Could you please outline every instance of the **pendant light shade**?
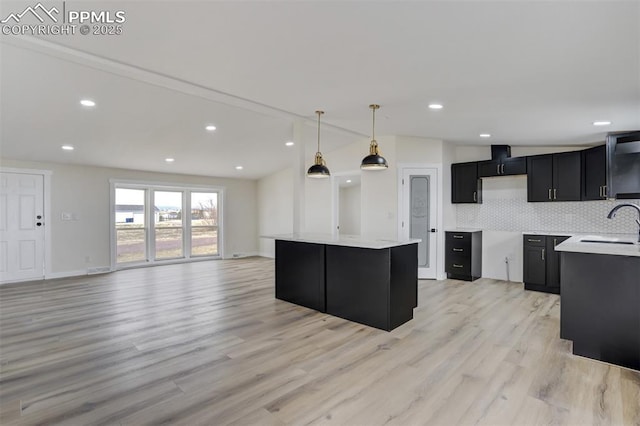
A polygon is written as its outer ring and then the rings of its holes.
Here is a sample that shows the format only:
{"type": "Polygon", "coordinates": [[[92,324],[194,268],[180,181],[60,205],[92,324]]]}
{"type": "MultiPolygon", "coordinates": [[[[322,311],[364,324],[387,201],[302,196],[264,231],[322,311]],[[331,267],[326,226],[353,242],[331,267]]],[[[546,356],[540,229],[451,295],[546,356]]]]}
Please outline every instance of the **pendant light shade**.
{"type": "Polygon", "coordinates": [[[315,155],[315,160],[313,165],[309,168],[307,172],[307,176],[311,178],[325,178],[330,177],[330,173],[329,169],[328,169],[320,151],[320,116],[325,113],[322,111],[314,111],[318,116],[318,140],[317,151],[315,155]]]}
{"type": "Polygon", "coordinates": [[[388,168],[388,165],[386,159],[380,155],[377,142],[375,139],[375,111],[381,107],[377,104],[373,104],[368,106],[372,110],[373,118],[372,135],[372,139],[370,145],[370,150],[369,154],[363,159],[361,165],[361,169],[366,170],[384,170],[388,168]]]}

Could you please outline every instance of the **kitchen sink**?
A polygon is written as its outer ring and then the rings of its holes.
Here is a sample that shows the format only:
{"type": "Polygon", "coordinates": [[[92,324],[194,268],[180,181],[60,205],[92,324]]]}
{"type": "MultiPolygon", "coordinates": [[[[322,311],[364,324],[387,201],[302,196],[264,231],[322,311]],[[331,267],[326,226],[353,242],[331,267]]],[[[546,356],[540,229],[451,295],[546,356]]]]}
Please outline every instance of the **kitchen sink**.
{"type": "Polygon", "coordinates": [[[622,240],[614,239],[590,239],[586,238],[588,239],[581,239],[580,242],[593,243],[617,244],[634,245],[635,243],[631,241],[622,240]]]}

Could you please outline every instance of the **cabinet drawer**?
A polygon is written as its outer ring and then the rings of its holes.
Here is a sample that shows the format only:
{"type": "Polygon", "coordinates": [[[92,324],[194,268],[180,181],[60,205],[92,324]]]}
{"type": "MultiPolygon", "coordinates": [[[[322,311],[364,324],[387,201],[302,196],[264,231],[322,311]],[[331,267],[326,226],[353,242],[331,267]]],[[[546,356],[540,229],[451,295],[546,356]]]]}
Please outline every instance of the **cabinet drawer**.
{"type": "Polygon", "coordinates": [[[471,264],[470,259],[463,257],[453,256],[446,260],[445,272],[453,274],[464,275],[471,275],[471,264]]]}
{"type": "Polygon", "coordinates": [[[446,239],[445,244],[446,242],[447,247],[462,247],[470,249],[471,245],[471,233],[465,232],[446,232],[446,239]]]}
{"type": "Polygon", "coordinates": [[[546,244],[546,236],[536,235],[524,235],[523,237],[523,241],[524,245],[531,246],[545,246],[546,244]]]}
{"type": "Polygon", "coordinates": [[[454,241],[446,246],[447,250],[447,257],[463,257],[468,258],[471,254],[470,244],[462,243],[456,244],[454,241]]]}

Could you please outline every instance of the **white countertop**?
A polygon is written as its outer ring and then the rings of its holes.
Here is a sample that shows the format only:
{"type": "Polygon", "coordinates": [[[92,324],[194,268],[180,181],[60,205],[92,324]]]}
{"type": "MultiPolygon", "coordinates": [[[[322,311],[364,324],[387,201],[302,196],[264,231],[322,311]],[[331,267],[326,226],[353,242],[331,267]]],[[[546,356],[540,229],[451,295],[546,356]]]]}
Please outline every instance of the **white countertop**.
{"type": "Polygon", "coordinates": [[[640,257],[640,247],[637,234],[606,234],[602,235],[586,234],[574,236],[557,245],[554,250],[559,251],[611,255],[631,256],[640,257]],[[583,240],[606,241],[622,241],[631,242],[634,244],[621,244],[602,242],[583,242],[583,240]]]}
{"type": "Polygon", "coordinates": [[[420,242],[420,239],[412,239],[396,241],[397,240],[371,239],[365,237],[354,235],[339,235],[335,236],[328,234],[320,234],[302,233],[300,234],[287,234],[269,235],[259,236],[263,238],[299,242],[322,244],[374,249],[382,249],[411,244],[420,242]]]}
{"type": "Polygon", "coordinates": [[[541,235],[560,236],[564,236],[571,237],[576,235],[577,233],[564,232],[548,231],[550,232],[542,231],[523,231],[522,234],[525,235],[541,235]]]}
{"type": "Polygon", "coordinates": [[[453,228],[449,229],[445,229],[445,232],[482,232],[482,229],[476,228],[453,228]]]}

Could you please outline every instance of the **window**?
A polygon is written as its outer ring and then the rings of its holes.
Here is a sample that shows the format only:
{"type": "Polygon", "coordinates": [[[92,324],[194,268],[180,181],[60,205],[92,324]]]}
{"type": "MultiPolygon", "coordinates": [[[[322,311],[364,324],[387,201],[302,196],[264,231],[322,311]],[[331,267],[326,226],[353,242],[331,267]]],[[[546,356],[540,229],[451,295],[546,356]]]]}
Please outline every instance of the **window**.
{"type": "Polygon", "coordinates": [[[208,190],[168,186],[160,186],[112,182],[114,201],[113,209],[114,257],[115,266],[123,266],[199,258],[211,258],[220,256],[219,234],[220,196],[221,190],[208,190]]]}

